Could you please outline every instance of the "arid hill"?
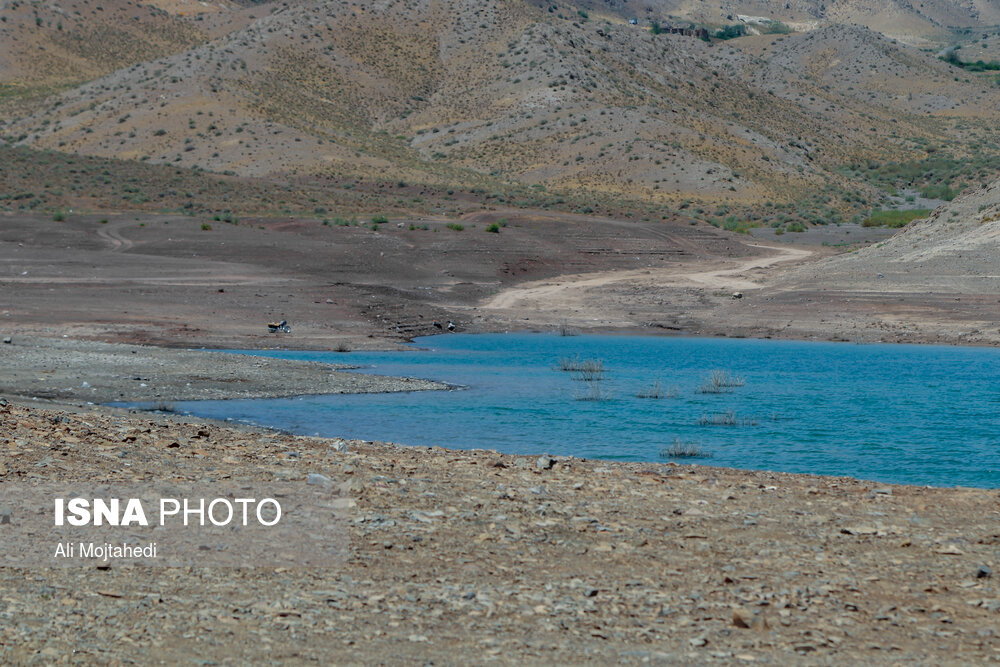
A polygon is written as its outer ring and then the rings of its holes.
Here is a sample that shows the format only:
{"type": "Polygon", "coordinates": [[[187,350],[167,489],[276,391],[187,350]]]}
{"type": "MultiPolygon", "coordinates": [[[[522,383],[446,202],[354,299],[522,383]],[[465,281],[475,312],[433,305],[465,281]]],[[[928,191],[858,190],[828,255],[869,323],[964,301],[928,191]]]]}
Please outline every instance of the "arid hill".
{"type": "Polygon", "coordinates": [[[927,291],[978,294],[1000,294],[1000,277],[997,270],[997,259],[1000,255],[1000,180],[990,184],[969,190],[949,204],[934,211],[927,219],[914,221],[893,237],[879,244],[850,253],[830,258],[813,266],[804,267],[791,277],[792,281],[813,278],[841,290],[866,286],[870,289],[887,292],[914,292],[927,291]]]}
{"type": "Polygon", "coordinates": [[[75,0],[68,4],[53,2],[25,2],[14,0],[0,5],[0,100],[6,97],[39,95],[48,91],[89,80],[129,65],[183,51],[205,41],[207,34],[194,22],[186,21],[151,4],[134,3],[127,0],[75,0]]]}
{"type": "Polygon", "coordinates": [[[1000,253],[1000,180],[970,189],[960,197],[934,211],[927,219],[914,221],[892,237],[871,246],[797,266],[738,303],[725,304],[709,317],[718,326],[745,327],[744,335],[832,339],[859,342],[933,342],[949,344],[999,345],[1000,341],[996,317],[1000,278],[996,260],[1000,253]]]}
{"type": "MultiPolygon", "coordinates": [[[[833,26],[795,35],[772,35],[709,43],[688,36],[656,34],[639,26],[547,11],[523,2],[488,0],[363,4],[342,1],[321,4],[293,3],[237,10],[248,25],[180,53],[128,66],[50,99],[39,109],[6,125],[5,134],[23,145],[254,176],[317,175],[337,181],[387,179],[445,187],[492,188],[507,184],[637,199],[667,205],[700,200],[723,206],[809,200],[802,214],[826,220],[880,198],[880,191],[851,179],[850,166],[886,157],[917,162],[939,149],[954,157],[1000,149],[981,140],[999,116],[1000,88],[862,27],[833,26]]],[[[225,22],[218,11],[203,22],[217,32],[225,22]]]]}
{"type": "MultiPolygon", "coordinates": [[[[792,2],[775,2],[767,0],[725,0],[709,3],[680,0],[584,0],[578,3],[590,12],[646,21],[703,23],[711,25],[742,23],[752,28],[761,25],[760,19],[779,21],[798,29],[809,29],[833,23],[862,25],[891,37],[910,42],[939,39],[953,27],[974,27],[995,30],[1000,21],[1000,6],[989,0],[925,0],[921,2],[910,2],[906,0],[796,0],[792,2]]],[[[547,8],[557,4],[544,0],[532,0],[535,4],[547,8]]]]}

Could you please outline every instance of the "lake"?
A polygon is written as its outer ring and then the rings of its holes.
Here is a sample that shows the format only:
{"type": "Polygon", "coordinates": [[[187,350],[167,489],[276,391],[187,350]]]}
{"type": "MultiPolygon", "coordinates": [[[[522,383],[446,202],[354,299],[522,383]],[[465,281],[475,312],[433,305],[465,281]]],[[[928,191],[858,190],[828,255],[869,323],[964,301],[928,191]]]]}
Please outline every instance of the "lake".
{"type": "Polygon", "coordinates": [[[260,424],[302,434],[389,441],[412,445],[494,449],[506,453],[566,455],[597,459],[683,462],[741,468],[849,476],[886,482],[942,486],[1000,487],[1000,349],[982,348],[602,335],[522,334],[445,335],[418,339],[412,352],[340,352],[256,351],[247,354],[363,365],[361,372],[429,378],[462,387],[453,391],[368,395],[309,396],[286,399],[185,402],[174,405],[178,410],[199,416],[260,424]],[[590,382],[558,367],[600,359],[603,379],[590,382]],[[720,393],[699,393],[715,370],[738,386],[714,388],[720,393]],[[703,456],[676,458],[660,455],[675,445],[703,456]],[[639,398],[658,382],[663,399],[639,398]]]}

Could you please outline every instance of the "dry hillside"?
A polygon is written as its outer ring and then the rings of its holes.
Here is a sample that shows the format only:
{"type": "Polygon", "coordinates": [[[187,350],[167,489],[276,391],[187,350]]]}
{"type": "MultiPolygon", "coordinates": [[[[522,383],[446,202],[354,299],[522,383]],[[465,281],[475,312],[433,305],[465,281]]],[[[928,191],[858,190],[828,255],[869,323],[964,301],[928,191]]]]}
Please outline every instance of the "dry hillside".
{"type": "Polygon", "coordinates": [[[926,219],[913,222],[887,241],[855,252],[837,256],[799,270],[789,278],[794,281],[813,280],[840,289],[854,289],[865,286],[872,291],[913,293],[923,291],[981,294],[1000,294],[1000,276],[997,271],[997,258],[1000,254],[1000,180],[985,186],[970,190],[949,204],[936,210],[926,219]]]}
{"type": "Polygon", "coordinates": [[[0,6],[0,98],[44,93],[48,90],[91,79],[128,65],[180,52],[204,41],[206,35],[193,23],[185,21],[152,5],[122,0],[83,0],[35,2],[5,0],[0,6]]]}
{"type": "MultiPolygon", "coordinates": [[[[787,2],[776,2],[769,0],[726,0],[710,3],[681,0],[583,0],[577,4],[591,12],[625,18],[636,18],[644,21],[681,22],[715,25],[742,22],[752,27],[762,18],[780,21],[799,29],[810,29],[832,23],[863,25],[888,36],[910,42],[939,39],[948,34],[950,28],[960,27],[995,28],[1000,22],[1000,6],[990,0],[926,0],[919,2],[904,0],[791,0],[787,2]]],[[[561,4],[544,0],[531,0],[537,5],[544,8],[557,7],[561,4]]]]}
{"type": "Polygon", "coordinates": [[[878,190],[849,180],[844,167],[885,157],[915,161],[927,158],[928,145],[962,158],[972,142],[980,150],[1000,150],[981,136],[997,119],[1000,89],[983,79],[962,75],[937,59],[860,27],[829,27],[802,34],[707,43],[680,35],[656,35],[640,27],[552,12],[521,2],[462,0],[360,4],[341,2],[272,4],[240,11],[249,24],[181,53],[125,67],[49,100],[46,106],[6,125],[6,135],[23,145],[254,176],[317,175],[330,179],[398,180],[444,187],[492,188],[505,183],[640,199],[666,205],[697,199],[723,206],[809,199],[816,220],[880,198],[878,190]]]}

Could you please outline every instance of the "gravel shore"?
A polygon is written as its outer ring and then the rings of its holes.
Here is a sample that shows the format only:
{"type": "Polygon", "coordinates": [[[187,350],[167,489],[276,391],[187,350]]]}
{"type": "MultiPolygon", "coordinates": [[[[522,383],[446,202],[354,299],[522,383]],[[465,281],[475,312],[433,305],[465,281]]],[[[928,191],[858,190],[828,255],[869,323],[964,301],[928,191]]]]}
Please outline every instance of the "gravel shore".
{"type": "Polygon", "coordinates": [[[420,379],[379,376],[337,371],[351,367],[196,350],[183,350],[56,338],[31,338],[13,337],[10,344],[0,344],[0,395],[61,401],[112,402],[157,402],[241,398],[268,398],[309,394],[370,393],[447,389],[447,385],[420,379]]]}
{"type": "Polygon", "coordinates": [[[66,412],[12,403],[0,408],[0,481],[30,484],[63,480],[118,481],[304,480],[312,473],[352,484],[351,556],[343,567],[328,569],[0,569],[0,663],[7,664],[510,664],[955,664],[980,664],[1000,658],[1000,594],[995,573],[1000,565],[1000,495],[996,490],[938,489],[885,485],[847,479],[664,464],[591,461],[312,438],[95,409],[66,412]]]}

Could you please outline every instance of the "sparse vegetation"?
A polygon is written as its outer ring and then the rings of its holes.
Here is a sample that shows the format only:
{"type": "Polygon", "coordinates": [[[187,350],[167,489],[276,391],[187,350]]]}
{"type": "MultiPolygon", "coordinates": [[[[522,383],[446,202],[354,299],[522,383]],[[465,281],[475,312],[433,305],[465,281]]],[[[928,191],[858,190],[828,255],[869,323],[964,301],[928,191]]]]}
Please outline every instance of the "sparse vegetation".
{"type": "Polygon", "coordinates": [[[701,426],[753,426],[757,425],[757,420],[752,417],[743,417],[738,415],[731,409],[721,413],[705,414],[698,419],[697,424],[701,426]]]}
{"type": "Polygon", "coordinates": [[[557,369],[562,371],[575,372],[587,371],[588,372],[603,372],[604,368],[603,360],[597,359],[581,359],[579,355],[572,357],[563,357],[559,359],[557,369]]]}
{"type": "Polygon", "coordinates": [[[679,396],[680,390],[676,387],[664,387],[658,379],[649,387],[638,392],[635,397],[646,399],[662,399],[675,398],[679,396]]]}
{"type": "Polygon", "coordinates": [[[930,210],[926,209],[915,209],[911,210],[884,210],[872,211],[871,215],[862,222],[864,227],[880,227],[899,228],[904,226],[914,220],[924,218],[930,214],[930,210]]]}
{"type": "Polygon", "coordinates": [[[738,38],[747,35],[745,24],[734,24],[732,25],[728,25],[717,30],[713,36],[715,38],[721,40],[726,40],[738,38]]]}
{"type": "Polygon", "coordinates": [[[573,373],[572,378],[579,381],[592,382],[602,381],[604,378],[604,373],[603,366],[599,367],[591,367],[581,369],[573,373]]]}
{"type": "Polygon", "coordinates": [[[985,61],[981,59],[974,61],[963,61],[958,54],[958,50],[962,47],[953,47],[944,54],[940,59],[950,64],[970,72],[1000,71],[1000,61],[985,61]]]}
{"type": "Polygon", "coordinates": [[[705,394],[715,394],[728,393],[732,392],[734,388],[745,386],[745,378],[730,374],[730,372],[725,370],[714,370],[710,374],[696,390],[696,393],[705,394]]]}
{"type": "Polygon", "coordinates": [[[708,458],[713,455],[702,448],[697,442],[689,441],[682,441],[678,438],[675,438],[672,444],[660,450],[659,455],[662,458],[708,458]]]}
{"type": "Polygon", "coordinates": [[[589,401],[598,402],[609,401],[613,399],[613,393],[606,387],[598,383],[589,382],[585,385],[583,389],[574,392],[574,399],[578,401],[589,401]]]}
{"type": "Polygon", "coordinates": [[[790,26],[778,20],[771,20],[763,25],[760,29],[763,34],[789,34],[793,32],[790,26]]]}
{"type": "Polygon", "coordinates": [[[457,232],[462,232],[465,228],[463,224],[457,223],[448,223],[446,226],[447,228],[457,232]]]}

